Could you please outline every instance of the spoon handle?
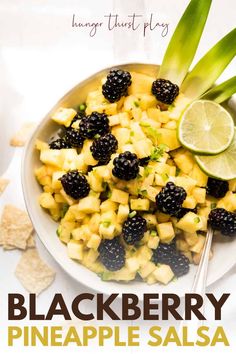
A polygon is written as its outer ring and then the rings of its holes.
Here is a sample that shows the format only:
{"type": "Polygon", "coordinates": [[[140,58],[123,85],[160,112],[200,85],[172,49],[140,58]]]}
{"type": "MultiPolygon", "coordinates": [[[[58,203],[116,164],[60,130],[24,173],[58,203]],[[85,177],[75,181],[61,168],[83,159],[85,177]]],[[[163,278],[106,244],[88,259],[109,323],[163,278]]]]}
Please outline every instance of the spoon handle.
{"type": "MultiPolygon", "coordinates": [[[[209,260],[209,258],[211,247],[213,235],[213,231],[211,227],[208,227],[205,244],[203,250],[200,262],[197,271],[193,284],[191,291],[191,293],[196,293],[202,296],[203,300],[205,296],[205,295],[207,276],[209,260]]],[[[179,333],[182,333],[182,330],[184,326],[188,326],[188,327],[191,337],[196,337],[196,332],[197,328],[201,326],[204,322],[194,317],[190,322],[183,319],[180,323],[179,329],[179,333]]],[[[203,304],[202,311],[201,311],[204,316],[204,302],[203,304]]]]}

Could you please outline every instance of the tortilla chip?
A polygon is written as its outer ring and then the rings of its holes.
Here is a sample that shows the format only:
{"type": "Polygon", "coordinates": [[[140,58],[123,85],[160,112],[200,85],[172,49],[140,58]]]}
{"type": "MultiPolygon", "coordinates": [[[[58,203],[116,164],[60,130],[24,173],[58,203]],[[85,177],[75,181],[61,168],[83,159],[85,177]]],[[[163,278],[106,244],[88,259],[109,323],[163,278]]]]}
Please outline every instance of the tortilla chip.
{"type": "Polygon", "coordinates": [[[30,235],[30,236],[27,241],[27,248],[34,248],[36,245],[34,235],[30,235]]]}
{"type": "Polygon", "coordinates": [[[6,205],[3,210],[1,222],[0,227],[0,241],[3,245],[5,249],[19,248],[25,250],[27,246],[27,242],[33,231],[33,227],[27,213],[11,205],[6,205]]]}
{"type": "Polygon", "coordinates": [[[23,124],[19,131],[12,137],[10,141],[10,145],[16,147],[20,147],[24,146],[30,135],[35,125],[34,123],[27,123],[23,124]]]}
{"type": "Polygon", "coordinates": [[[38,295],[50,285],[53,281],[55,277],[55,273],[40,257],[35,247],[34,249],[29,249],[24,252],[23,253],[15,271],[15,275],[24,287],[27,290],[31,293],[34,293],[38,295]]]}
{"type": "Polygon", "coordinates": [[[0,194],[2,194],[9,183],[10,181],[8,179],[0,178],[0,194]]]}

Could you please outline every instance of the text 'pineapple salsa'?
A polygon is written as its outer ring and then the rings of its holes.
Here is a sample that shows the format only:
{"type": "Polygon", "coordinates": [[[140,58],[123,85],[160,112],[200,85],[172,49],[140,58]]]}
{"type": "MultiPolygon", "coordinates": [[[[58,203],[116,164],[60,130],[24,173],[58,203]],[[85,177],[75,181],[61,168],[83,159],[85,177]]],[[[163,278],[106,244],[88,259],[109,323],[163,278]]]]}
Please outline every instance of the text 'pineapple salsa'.
{"type": "Polygon", "coordinates": [[[189,263],[198,264],[204,244],[208,221],[214,229],[219,230],[224,234],[233,235],[236,230],[236,219],[232,211],[236,210],[236,180],[223,181],[208,177],[198,166],[192,153],[181,146],[177,136],[177,126],[181,113],[189,102],[176,85],[167,80],[154,78],[140,73],[120,70],[112,70],[95,91],[88,93],[86,104],[81,104],[78,112],[72,108],[61,108],[52,115],[52,119],[64,128],[59,137],[48,144],[41,141],[36,141],[36,146],[40,153],[40,159],[43,165],[35,171],[38,182],[44,187],[39,199],[40,206],[48,210],[54,220],[60,222],[57,233],[61,241],[67,245],[68,256],[78,261],[91,270],[99,274],[103,280],[131,281],[138,276],[149,284],[159,282],[166,284],[174,278],[186,274],[189,270],[189,263]]]}

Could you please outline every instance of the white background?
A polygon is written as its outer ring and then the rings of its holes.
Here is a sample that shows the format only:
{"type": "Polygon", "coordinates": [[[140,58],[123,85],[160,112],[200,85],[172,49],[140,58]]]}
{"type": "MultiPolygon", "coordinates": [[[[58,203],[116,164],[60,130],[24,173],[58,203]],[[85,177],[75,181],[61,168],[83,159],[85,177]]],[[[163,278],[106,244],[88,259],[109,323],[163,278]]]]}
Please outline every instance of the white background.
{"type": "MultiPolygon", "coordinates": [[[[6,191],[0,198],[1,208],[7,201],[24,208],[20,182],[20,161],[21,149],[16,150],[8,146],[9,138],[23,122],[40,121],[50,108],[65,92],[87,76],[100,69],[118,62],[133,61],[144,61],[160,63],[166,46],[177,23],[189,0],[129,0],[112,1],[106,0],[53,0],[47,1],[33,0],[0,0],[0,157],[0,175],[4,173],[10,164],[7,174],[11,179],[11,183],[6,191]],[[114,31],[110,33],[105,27],[98,29],[96,37],[90,38],[87,29],[71,29],[71,22],[73,13],[83,21],[104,21],[104,16],[111,12],[120,14],[123,20],[127,20],[127,14],[138,13],[148,18],[152,12],[156,21],[169,23],[169,34],[163,38],[160,30],[149,31],[144,39],[141,32],[114,31]]],[[[231,30],[235,25],[235,0],[213,0],[211,11],[195,61],[203,54],[221,37],[231,30]]],[[[27,296],[26,292],[14,277],[14,270],[20,255],[19,251],[4,252],[0,249],[0,332],[5,334],[7,323],[7,293],[19,292],[27,296]]],[[[62,271],[47,253],[42,245],[38,242],[41,256],[57,271],[56,280],[51,287],[38,297],[38,308],[43,312],[47,309],[54,294],[58,292],[63,294],[69,303],[78,293],[91,291],[74,281],[62,271]]],[[[222,324],[225,328],[231,342],[235,347],[236,317],[236,304],[234,298],[236,287],[236,268],[207,290],[219,296],[224,292],[233,293],[224,308],[222,324]]],[[[114,353],[129,353],[145,349],[145,353],[160,350],[167,352],[168,348],[148,348],[145,344],[147,327],[158,323],[145,323],[138,321],[133,325],[140,325],[144,340],[140,348],[128,349],[112,349],[114,353]]],[[[221,77],[221,80],[235,75],[235,59],[221,77]]],[[[126,329],[129,323],[116,323],[106,320],[103,324],[121,326],[122,335],[126,336],[126,329]]],[[[32,349],[25,348],[21,350],[14,348],[11,353],[34,353],[32,349]]],[[[94,352],[95,347],[74,349],[80,353],[89,351],[94,352]]],[[[96,348],[96,353],[108,352],[108,348],[96,348]]],[[[86,304],[85,309],[95,310],[95,304],[91,305],[86,304]]],[[[0,333],[0,348],[4,348],[5,344],[0,333]]],[[[121,304],[117,301],[114,308],[119,310],[121,304]]],[[[189,348],[181,348],[181,352],[189,352],[189,348]]],[[[57,325],[63,325],[62,321],[58,318],[57,325]]],[[[199,348],[190,349],[195,352],[200,352],[199,348]]],[[[209,352],[213,349],[206,348],[203,352],[209,352]]],[[[219,346],[221,353],[227,351],[219,346]]],[[[209,321],[211,326],[219,324],[209,321]]],[[[61,348],[63,353],[67,352],[66,348],[61,348]]],[[[52,352],[48,347],[44,352],[52,352]]],[[[207,308],[209,316],[213,313],[207,308]]],[[[157,325],[166,326],[165,322],[157,325]]],[[[231,346],[229,353],[234,350],[231,346]]],[[[27,325],[26,321],[20,324],[27,325]]]]}

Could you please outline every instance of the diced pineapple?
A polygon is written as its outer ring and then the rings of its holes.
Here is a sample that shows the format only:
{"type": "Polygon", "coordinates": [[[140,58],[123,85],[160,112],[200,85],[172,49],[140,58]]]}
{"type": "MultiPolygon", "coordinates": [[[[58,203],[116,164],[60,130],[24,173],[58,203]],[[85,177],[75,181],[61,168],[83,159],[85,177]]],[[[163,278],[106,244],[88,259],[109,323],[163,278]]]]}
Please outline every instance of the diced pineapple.
{"type": "Polygon", "coordinates": [[[120,150],[119,148],[120,153],[127,152],[125,151],[130,151],[132,153],[136,153],[136,152],[135,148],[133,144],[127,144],[120,146],[120,150]]]}
{"type": "Polygon", "coordinates": [[[35,148],[40,151],[42,150],[46,150],[49,149],[49,145],[45,142],[42,141],[38,139],[36,139],[35,144],[35,148]]]}
{"type": "Polygon", "coordinates": [[[118,148],[121,148],[123,144],[124,145],[127,144],[130,140],[130,130],[128,128],[114,127],[112,130],[113,135],[117,138],[118,142],[118,148]]]}
{"type": "Polygon", "coordinates": [[[205,188],[195,187],[194,189],[193,187],[192,194],[195,199],[197,203],[201,204],[205,203],[206,195],[206,190],[205,188]]]}
{"type": "Polygon", "coordinates": [[[156,212],[156,217],[158,222],[160,223],[164,223],[169,221],[170,220],[170,216],[169,215],[164,213],[158,212],[157,214],[156,212]]]}
{"type": "Polygon", "coordinates": [[[101,217],[100,213],[94,213],[91,217],[89,221],[89,227],[91,232],[93,233],[97,233],[99,232],[99,228],[101,219],[101,217]]]}
{"type": "Polygon", "coordinates": [[[127,193],[125,192],[114,188],[112,191],[110,199],[111,201],[126,205],[128,204],[129,197],[129,193],[127,193]]]}
{"type": "Polygon", "coordinates": [[[88,225],[81,225],[81,226],[72,230],[72,235],[73,239],[78,240],[86,241],[86,242],[91,238],[92,234],[88,225]]]}
{"type": "Polygon", "coordinates": [[[115,225],[107,223],[108,224],[104,223],[101,223],[99,227],[99,235],[102,237],[106,239],[113,239],[115,235],[115,231],[116,231],[115,225]]]}
{"type": "Polygon", "coordinates": [[[149,261],[143,266],[142,266],[138,273],[139,273],[139,274],[142,278],[146,278],[148,276],[154,271],[156,267],[154,263],[150,261],[149,261]]]}
{"type": "Polygon", "coordinates": [[[194,233],[184,232],[184,237],[189,246],[194,246],[198,241],[198,237],[197,233],[194,233]]]}
{"type": "Polygon", "coordinates": [[[99,253],[98,251],[91,248],[88,252],[84,254],[85,261],[90,264],[94,264],[98,258],[99,257],[99,253]]]}
{"type": "Polygon", "coordinates": [[[132,110],[138,107],[138,101],[137,97],[133,95],[128,95],[130,96],[125,97],[124,101],[123,110],[126,112],[131,112],[132,114],[132,110]]]}
{"type": "Polygon", "coordinates": [[[167,123],[169,120],[169,118],[167,114],[162,114],[165,112],[161,112],[158,108],[148,108],[147,110],[147,114],[149,118],[159,122],[162,123],[167,123]]]}
{"type": "Polygon", "coordinates": [[[140,198],[136,199],[131,199],[130,202],[131,210],[137,210],[148,211],[150,208],[150,201],[147,199],[143,199],[140,198]]]}
{"type": "Polygon", "coordinates": [[[134,143],[139,140],[143,140],[147,138],[141,127],[138,122],[132,122],[130,125],[130,140],[134,143]]]}
{"type": "Polygon", "coordinates": [[[118,208],[118,204],[114,202],[109,199],[105,200],[105,201],[101,203],[100,208],[101,212],[104,213],[108,211],[116,211],[118,208]]]}
{"type": "Polygon", "coordinates": [[[187,196],[185,200],[184,201],[182,206],[185,208],[194,209],[196,207],[197,203],[194,197],[192,196],[187,196]]]}
{"type": "Polygon", "coordinates": [[[146,192],[147,192],[145,196],[152,201],[155,202],[156,198],[156,196],[160,191],[161,189],[157,187],[148,186],[147,188],[146,186],[146,192]]]}
{"type": "Polygon", "coordinates": [[[70,240],[67,245],[67,249],[68,255],[70,258],[75,259],[81,261],[83,258],[83,247],[84,247],[82,243],[78,241],[74,240],[70,240]]]}
{"type": "Polygon", "coordinates": [[[147,110],[148,108],[156,106],[156,99],[153,95],[146,93],[138,93],[134,96],[138,97],[136,99],[138,102],[139,107],[143,110],[147,110]]]}
{"type": "Polygon", "coordinates": [[[158,225],[157,224],[157,220],[155,215],[151,214],[144,214],[143,216],[147,222],[147,223],[149,227],[154,226],[158,225]]]}
{"type": "Polygon", "coordinates": [[[150,156],[151,153],[153,148],[153,144],[151,140],[147,138],[137,141],[136,140],[133,144],[136,153],[138,157],[139,158],[143,158],[149,156],[150,156]]]}
{"type": "Polygon", "coordinates": [[[85,162],[85,156],[81,153],[78,155],[77,156],[75,161],[76,169],[78,169],[78,171],[85,173],[87,172],[87,164],[85,162]]]}
{"type": "Polygon", "coordinates": [[[101,240],[100,236],[96,234],[92,234],[87,243],[87,247],[90,248],[95,249],[93,250],[97,250],[101,242],[101,240]]]}
{"type": "Polygon", "coordinates": [[[144,266],[147,262],[151,260],[152,256],[152,250],[145,245],[140,247],[139,248],[136,253],[136,256],[139,262],[140,266],[144,266]]]}
{"type": "Polygon", "coordinates": [[[166,285],[167,284],[174,278],[174,274],[169,265],[166,265],[162,264],[155,269],[152,274],[154,275],[157,281],[161,283],[166,285]]]}
{"type": "Polygon", "coordinates": [[[149,248],[154,249],[156,249],[158,247],[160,240],[158,236],[150,236],[147,244],[149,248]]]}
{"type": "Polygon", "coordinates": [[[127,267],[130,272],[136,272],[139,268],[140,267],[138,259],[135,257],[131,257],[127,259],[126,258],[126,262],[125,266],[127,267]]]}
{"type": "Polygon", "coordinates": [[[174,120],[170,120],[170,121],[162,125],[162,127],[167,129],[176,130],[177,128],[177,122],[174,120]]]}
{"type": "Polygon", "coordinates": [[[110,211],[107,211],[101,214],[101,222],[103,222],[107,223],[107,222],[111,223],[115,223],[116,221],[116,212],[112,210],[108,210],[110,211]]]}
{"type": "Polygon", "coordinates": [[[55,193],[54,196],[55,201],[58,203],[66,203],[66,201],[64,197],[59,193],[55,193]]]}
{"type": "Polygon", "coordinates": [[[197,181],[197,186],[202,187],[206,187],[208,179],[207,175],[199,168],[197,164],[194,164],[193,169],[190,173],[189,176],[197,181]]]}
{"type": "Polygon", "coordinates": [[[118,209],[117,218],[117,222],[121,224],[126,220],[129,214],[130,210],[128,205],[124,205],[120,204],[118,209]]]}
{"type": "Polygon", "coordinates": [[[92,171],[88,174],[88,182],[90,186],[91,189],[96,192],[100,192],[104,191],[103,181],[101,177],[97,174],[96,169],[92,171]]]}
{"type": "Polygon", "coordinates": [[[207,238],[202,235],[198,235],[198,242],[190,248],[191,251],[195,253],[200,253],[202,250],[204,246],[206,239],[207,238]]]}
{"type": "Polygon", "coordinates": [[[178,167],[181,171],[187,174],[193,169],[195,162],[191,153],[183,149],[180,149],[180,151],[176,153],[174,157],[174,161],[178,167]]]}
{"type": "Polygon", "coordinates": [[[196,185],[196,183],[197,183],[195,179],[191,178],[190,177],[186,175],[187,176],[179,176],[175,178],[175,184],[178,186],[183,187],[188,194],[191,194],[193,189],[196,185]]]}
{"type": "Polygon", "coordinates": [[[62,190],[61,188],[60,193],[67,203],[68,205],[72,205],[75,204],[76,201],[68,195],[66,193],[63,188],[62,190]]]}
{"type": "Polygon", "coordinates": [[[88,196],[79,200],[78,206],[78,210],[83,212],[86,213],[90,214],[91,213],[95,213],[100,211],[100,199],[97,198],[93,196],[88,196]]]}
{"type": "Polygon", "coordinates": [[[231,191],[228,191],[224,197],[218,201],[217,206],[217,208],[224,208],[229,211],[235,211],[236,209],[236,194],[231,191]]]}
{"type": "Polygon", "coordinates": [[[148,285],[152,285],[156,283],[157,281],[152,272],[146,279],[146,281],[148,285]]]}
{"type": "Polygon", "coordinates": [[[47,165],[50,165],[61,168],[63,163],[61,155],[62,150],[57,150],[49,149],[47,150],[41,150],[40,155],[40,161],[47,165]]]}
{"type": "Polygon", "coordinates": [[[76,115],[77,113],[74,109],[70,108],[65,108],[61,107],[55,111],[52,115],[51,117],[52,119],[53,120],[59,124],[63,125],[67,127],[69,127],[73,119],[76,115]]]}
{"type": "Polygon", "coordinates": [[[176,225],[177,227],[178,228],[182,230],[190,233],[194,233],[198,230],[200,230],[202,226],[202,222],[201,217],[197,215],[198,214],[191,212],[189,212],[183,216],[177,223],[176,225]]]}
{"type": "Polygon", "coordinates": [[[189,246],[187,242],[183,239],[177,239],[176,242],[176,246],[177,250],[187,252],[189,250],[189,246]]]}
{"type": "Polygon", "coordinates": [[[170,150],[174,150],[181,146],[177,138],[177,135],[175,130],[174,130],[163,128],[159,129],[158,130],[158,143],[160,144],[164,144],[168,146],[170,150]]]}
{"type": "Polygon", "coordinates": [[[112,115],[108,117],[109,121],[109,125],[112,126],[119,125],[120,123],[120,119],[119,115],[121,114],[114,114],[116,115],[112,115]]]}
{"type": "Polygon", "coordinates": [[[161,223],[157,224],[157,228],[158,234],[160,238],[161,242],[166,243],[170,243],[173,239],[175,236],[175,234],[172,223],[171,222],[167,222],[165,223],[161,223]]]}
{"type": "Polygon", "coordinates": [[[140,93],[144,93],[151,92],[151,89],[153,81],[155,81],[155,78],[147,75],[135,72],[131,72],[132,79],[132,83],[130,87],[128,89],[128,94],[130,95],[140,93]]]}
{"type": "Polygon", "coordinates": [[[61,223],[58,228],[57,232],[59,237],[62,242],[67,243],[69,242],[71,238],[71,234],[75,227],[75,222],[71,221],[66,221],[62,220],[61,223]]]}
{"type": "Polygon", "coordinates": [[[57,208],[58,204],[55,201],[52,195],[53,194],[47,193],[42,193],[39,197],[39,204],[44,208],[48,209],[52,209],[57,208]]]}
{"type": "Polygon", "coordinates": [[[130,118],[128,113],[126,112],[122,112],[124,113],[120,113],[118,114],[119,118],[119,124],[122,126],[120,127],[129,128],[130,126],[130,118]]]}
{"type": "Polygon", "coordinates": [[[236,179],[233,179],[228,182],[229,184],[229,190],[235,192],[236,190],[236,179]]]}
{"type": "Polygon", "coordinates": [[[74,170],[77,168],[77,164],[76,163],[78,155],[76,149],[62,149],[61,152],[61,157],[63,162],[62,163],[62,169],[66,171],[74,170]]]}
{"type": "Polygon", "coordinates": [[[93,142],[90,140],[86,140],[84,143],[83,147],[81,153],[82,151],[84,162],[87,165],[89,165],[93,166],[97,165],[97,161],[93,158],[90,148],[93,142]]]}
{"type": "Polygon", "coordinates": [[[59,179],[67,172],[63,171],[56,171],[58,172],[54,172],[52,176],[52,188],[54,188],[56,190],[60,190],[62,188],[61,181],[59,179]]]}

